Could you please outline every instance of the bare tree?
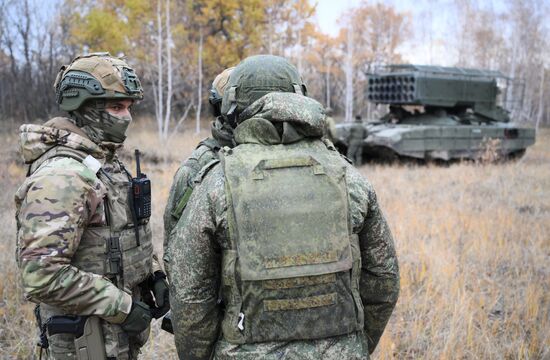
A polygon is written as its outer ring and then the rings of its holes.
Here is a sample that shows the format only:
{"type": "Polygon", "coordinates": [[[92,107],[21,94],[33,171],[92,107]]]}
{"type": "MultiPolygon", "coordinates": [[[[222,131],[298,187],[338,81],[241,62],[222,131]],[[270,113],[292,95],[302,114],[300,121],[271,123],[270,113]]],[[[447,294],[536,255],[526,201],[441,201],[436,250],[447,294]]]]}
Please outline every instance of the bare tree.
{"type": "Polygon", "coordinates": [[[157,1],[156,18],[157,22],[156,47],[157,68],[156,77],[156,84],[152,82],[155,102],[155,111],[158,134],[161,139],[168,139],[172,112],[173,84],[172,51],[173,43],[170,18],[171,9],[170,6],[170,0],[165,1],[164,16],[163,14],[161,1],[157,1]],[[163,82],[166,78],[166,84],[163,82]]]}
{"type": "Polygon", "coordinates": [[[351,122],[353,117],[353,56],[353,24],[350,19],[348,26],[347,33],[347,39],[346,60],[345,67],[346,81],[345,104],[345,122],[351,122]]]}
{"type": "Polygon", "coordinates": [[[164,93],[163,86],[163,59],[162,55],[163,49],[163,33],[162,12],[162,8],[161,1],[159,0],[157,2],[157,62],[157,85],[154,89],[155,96],[156,114],[156,118],[158,130],[159,137],[163,138],[162,137],[164,133],[163,124],[162,120],[164,112],[163,105],[163,97],[164,93]]]}
{"type": "Polygon", "coordinates": [[[165,3],[166,11],[166,58],[167,66],[166,70],[167,78],[167,87],[165,117],[164,122],[163,137],[165,140],[168,136],[168,131],[170,124],[172,105],[173,88],[172,69],[172,47],[173,45],[170,18],[171,9],[170,8],[170,0],[166,0],[166,5],[165,3]]]}
{"type": "Polygon", "coordinates": [[[546,70],[544,64],[541,67],[540,81],[539,92],[539,101],[538,114],[536,122],[536,131],[538,131],[539,127],[544,115],[544,94],[545,74],[546,70]]]}
{"type": "Polygon", "coordinates": [[[202,96],[203,96],[202,92],[203,70],[202,62],[203,56],[203,29],[200,25],[199,32],[198,60],[197,91],[197,101],[196,118],[196,122],[195,133],[199,133],[201,129],[200,123],[202,104],[202,96]]]}

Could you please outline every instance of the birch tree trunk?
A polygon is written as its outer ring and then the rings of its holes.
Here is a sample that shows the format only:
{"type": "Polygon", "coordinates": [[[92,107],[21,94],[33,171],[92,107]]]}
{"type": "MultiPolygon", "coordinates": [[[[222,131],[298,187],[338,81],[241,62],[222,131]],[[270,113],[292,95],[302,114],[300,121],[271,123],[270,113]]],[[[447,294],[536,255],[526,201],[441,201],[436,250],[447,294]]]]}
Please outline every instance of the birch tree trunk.
{"type": "Polygon", "coordinates": [[[345,69],[346,82],[345,103],[345,122],[351,122],[353,118],[353,25],[351,19],[348,26],[347,41],[347,49],[345,69]]]}
{"type": "Polygon", "coordinates": [[[163,84],[163,64],[162,57],[163,43],[161,3],[162,1],[158,0],[157,5],[157,46],[157,68],[158,72],[157,77],[157,95],[155,99],[156,107],[155,111],[159,138],[163,138],[163,122],[162,124],[163,116],[163,91],[164,93],[163,84]]]}
{"type": "Polygon", "coordinates": [[[303,53],[302,44],[302,28],[303,26],[301,22],[300,22],[299,26],[298,35],[298,71],[301,75],[302,73],[303,68],[302,61],[302,51],[303,53]]]}
{"type": "Polygon", "coordinates": [[[273,13],[274,9],[273,3],[270,3],[271,9],[268,14],[268,21],[269,25],[268,34],[268,50],[270,55],[274,54],[273,53],[273,13]]]}
{"type": "Polygon", "coordinates": [[[166,46],[166,58],[167,66],[166,70],[167,82],[167,87],[166,102],[164,124],[163,135],[163,139],[167,139],[170,124],[171,112],[171,103],[173,90],[172,87],[172,56],[171,58],[172,39],[170,17],[170,0],[166,0],[166,41],[165,48],[166,46]]]}
{"type": "Polygon", "coordinates": [[[544,94],[545,72],[545,68],[544,64],[545,63],[541,64],[541,73],[540,77],[541,79],[540,83],[539,96],[539,101],[538,114],[535,128],[536,132],[538,132],[539,126],[542,121],[543,116],[544,112],[544,94]]]}
{"type": "Polygon", "coordinates": [[[326,78],[326,107],[329,108],[331,107],[331,102],[330,83],[330,74],[331,66],[330,61],[327,61],[326,78]]]}
{"type": "Polygon", "coordinates": [[[202,97],[202,86],[203,70],[202,66],[203,38],[203,30],[201,25],[199,32],[200,32],[199,37],[198,62],[198,74],[197,99],[196,122],[196,126],[195,133],[199,133],[201,130],[201,125],[200,123],[201,119],[202,97]]]}

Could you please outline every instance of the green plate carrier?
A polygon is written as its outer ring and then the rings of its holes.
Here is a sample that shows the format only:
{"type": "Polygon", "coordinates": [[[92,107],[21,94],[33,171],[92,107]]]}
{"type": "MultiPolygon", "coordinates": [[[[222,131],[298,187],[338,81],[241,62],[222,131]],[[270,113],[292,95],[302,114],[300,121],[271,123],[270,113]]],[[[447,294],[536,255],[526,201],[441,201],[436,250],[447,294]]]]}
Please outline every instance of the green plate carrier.
{"type": "Polygon", "coordinates": [[[320,140],[313,140],[295,144],[266,146],[253,144],[243,144],[232,150],[226,149],[222,157],[225,174],[231,249],[223,253],[223,292],[227,307],[222,326],[224,337],[232,343],[244,343],[322,338],[350,333],[363,328],[363,311],[358,292],[360,261],[357,237],[351,235],[348,207],[348,197],[344,163],[336,152],[328,150],[320,140]]]}

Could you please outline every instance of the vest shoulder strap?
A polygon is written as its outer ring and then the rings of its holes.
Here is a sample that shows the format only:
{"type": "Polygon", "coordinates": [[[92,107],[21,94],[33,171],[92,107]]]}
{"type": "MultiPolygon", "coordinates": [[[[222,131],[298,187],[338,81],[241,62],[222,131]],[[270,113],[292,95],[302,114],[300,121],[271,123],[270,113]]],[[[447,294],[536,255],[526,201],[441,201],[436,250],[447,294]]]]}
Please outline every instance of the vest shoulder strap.
{"type": "Polygon", "coordinates": [[[193,177],[191,181],[189,181],[186,189],[171,214],[175,219],[179,219],[185,208],[191,196],[193,191],[197,184],[201,183],[203,179],[208,173],[216,164],[221,161],[218,159],[213,159],[200,169],[196,176],[193,177]]]}
{"type": "Polygon", "coordinates": [[[198,148],[203,145],[207,147],[211,150],[216,152],[220,150],[222,148],[221,147],[217,140],[211,137],[207,138],[206,138],[199,142],[199,143],[196,148],[198,148]]]}

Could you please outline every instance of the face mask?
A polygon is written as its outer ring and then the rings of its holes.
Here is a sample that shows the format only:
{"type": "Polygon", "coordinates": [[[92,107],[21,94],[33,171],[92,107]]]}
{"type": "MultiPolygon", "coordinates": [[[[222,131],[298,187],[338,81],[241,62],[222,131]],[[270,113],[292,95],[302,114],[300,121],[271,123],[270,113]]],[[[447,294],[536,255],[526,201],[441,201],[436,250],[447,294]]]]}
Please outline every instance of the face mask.
{"type": "Polygon", "coordinates": [[[121,143],[125,140],[127,129],[132,120],[132,116],[118,116],[111,114],[105,110],[99,110],[92,107],[85,107],[83,108],[71,113],[71,115],[76,125],[80,127],[92,141],[98,144],[105,142],[121,143]]]}

